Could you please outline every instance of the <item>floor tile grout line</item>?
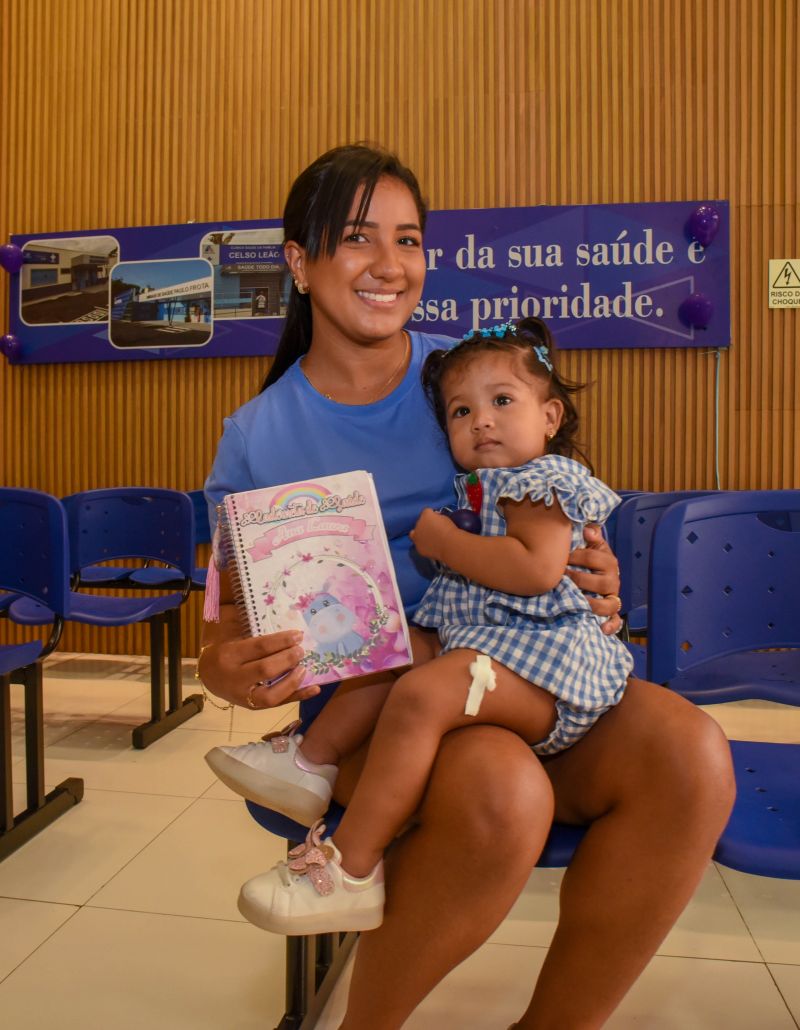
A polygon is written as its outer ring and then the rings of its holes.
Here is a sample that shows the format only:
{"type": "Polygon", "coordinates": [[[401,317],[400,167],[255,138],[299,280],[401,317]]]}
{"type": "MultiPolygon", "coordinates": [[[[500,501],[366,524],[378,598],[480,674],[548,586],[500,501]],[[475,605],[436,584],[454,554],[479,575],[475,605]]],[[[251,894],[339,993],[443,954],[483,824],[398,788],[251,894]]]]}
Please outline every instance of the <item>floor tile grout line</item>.
{"type": "MultiPolygon", "coordinates": [[[[73,920],[80,910],[80,906],[65,905],[65,907],[74,908],[74,911],[61,923],[56,927],[26,955],[4,976],[0,978],[0,985],[6,981],[11,975],[19,969],[30,959],[53,937],[57,934],[69,923],[73,920]]],[[[10,899],[13,900],[22,900],[45,904],[64,904],[66,903],[48,902],[41,902],[35,899],[10,899]]]]}
{"type": "MultiPolygon", "coordinates": [[[[82,903],[81,907],[101,908],[103,906],[91,906],[91,901],[135,860],[138,858],[172,827],[178,820],[182,818],[201,801],[216,801],[221,799],[207,799],[200,797],[195,797],[179,812],[170,820],[145,844],[134,854],[129,857],[119,868],[82,903]]],[[[222,799],[222,803],[227,803],[226,799],[222,799]]]]}
{"type": "Polygon", "coordinates": [[[38,904],[55,905],[74,909],[63,922],[56,927],[27,954],[23,957],[4,975],[0,979],[0,985],[28,961],[50,940],[59,933],[81,912],[86,909],[96,912],[114,912],[118,914],[149,915],[171,919],[194,920],[245,926],[251,925],[244,918],[240,919],[188,914],[184,913],[167,913],[160,911],[137,909],[128,909],[112,906],[90,905],[88,901],[78,905],[60,902],[46,902],[39,899],[31,899],[9,898],[9,900],[38,904]]]}
{"type": "Polygon", "coordinates": [[[82,905],[82,907],[89,905],[92,899],[126,869],[132,862],[146,851],[150,847],[179,819],[191,810],[201,798],[195,797],[171,819],[145,844],[134,854],[129,857],[116,871],[116,872],[90,895],[82,905]]]}
{"type": "MultiPolygon", "coordinates": [[[[800,1023],[794,1014],[771,968],[769,963],[765,963],[767,972],[773,982],[778,993],[785,1005],[790,1018],[791,1018],[797,1028],[800,1028],[800,1023]]],[[[776,965],[783,963],[775,963],[776,965]]]]}
{"type": "MultiPolygon", "coordinates": [[[[739,958],[727,956],[703,955],[695,955],[689,954],[656,952],[653,958],[687,961],[718,962],[727,962],[753,966],[766,966],[770,965],[762,958],[739,958]]],[[[487,940],[485,944],[501,947],[536,949],[544,951],[549,951],[549,945],[533,944],[524,944],[515,942],[487,940]]],[[[800,963],[774,963],[800,967],[800,963]]]]}
{"type": "Polygon", "coordinates": [[[722,864],[714,862],[718,872],[728,894],[742,921],[742,922],[751,938],[756,949],[762,960],[766,965],[767,961],[746,917],[725,877],[723,870],[720,866],[722,864]]]}
{"type": "Polygon", "coordinates": [[[110,905],[91,904],[87,903],[80,907],[96,912],[115,912],[119,914],[143,915],[190,920],[200,920],[205,922],[220,923],[247,926],[253,925],[243,918],[212,916],[200,914],[194,914],[183,912],[165,912],[161,910],[157,910],[134,908],[126,908],[119,905],[108,906],[110,905]]]}

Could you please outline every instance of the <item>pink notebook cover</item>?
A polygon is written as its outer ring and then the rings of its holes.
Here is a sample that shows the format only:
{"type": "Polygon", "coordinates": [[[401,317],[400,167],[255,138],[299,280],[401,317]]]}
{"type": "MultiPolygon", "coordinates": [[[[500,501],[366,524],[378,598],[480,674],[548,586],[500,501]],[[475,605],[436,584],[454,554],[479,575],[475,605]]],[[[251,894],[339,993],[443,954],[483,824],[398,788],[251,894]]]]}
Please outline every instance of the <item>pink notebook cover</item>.
{"type": "Polygon", "coordinates": [[[222,547],[249,633],[254,636],[290,628],[302,629],[306,653],[302,661],[308,671],[302,684],[330,682],[407,665],[412,661],[408,630],[372,476],[363,470],[338,475],[227,495],[219,507],[222,547]]]}

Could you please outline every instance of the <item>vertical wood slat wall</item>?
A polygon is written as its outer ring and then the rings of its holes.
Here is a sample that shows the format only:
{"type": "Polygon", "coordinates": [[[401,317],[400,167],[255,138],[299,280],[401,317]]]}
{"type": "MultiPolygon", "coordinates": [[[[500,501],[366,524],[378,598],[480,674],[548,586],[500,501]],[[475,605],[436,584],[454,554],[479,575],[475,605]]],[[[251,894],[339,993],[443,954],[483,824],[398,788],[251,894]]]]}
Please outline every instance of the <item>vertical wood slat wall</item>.
{"type": "MultiPolygon", "coordinates": [[[[732,348],[720,358],[720,485],[727,488],[800,487],[798,436],[798,313],[767,309],[767,259],[800,255],[798,94],[800,21],[796,0],[350,0],[4,0],[0,4],[0,242],[9,234],[278,216],[292,177],[320,152],[337,143],[368,138],[395,148],[419,174],[433,208],[728,198],[731,202],[732,348]]],[[[197,360],[13,367],[0,361],[0,482],[63,493],[108,484],[144,484],[192,489],[202,484],[224,416],[255,392],[266,362],[252,359],[197,360]]],[[[696,350],[570,352],[565,363],[570,375],[596,384],[582,404],[590,452],[603,479],[622,488],[701,488],[714,486],[714,355],[696,350]]],[[[144,633],[70,628],[62,644],[65,649],[125,653],[146,651],[144,633]]],[[[197,653],[199,606],[195,597],[185,619],[186,654],[197,653]]],[[[0,328],[8,329],[6,287],[0,292],[0,328]]]]}

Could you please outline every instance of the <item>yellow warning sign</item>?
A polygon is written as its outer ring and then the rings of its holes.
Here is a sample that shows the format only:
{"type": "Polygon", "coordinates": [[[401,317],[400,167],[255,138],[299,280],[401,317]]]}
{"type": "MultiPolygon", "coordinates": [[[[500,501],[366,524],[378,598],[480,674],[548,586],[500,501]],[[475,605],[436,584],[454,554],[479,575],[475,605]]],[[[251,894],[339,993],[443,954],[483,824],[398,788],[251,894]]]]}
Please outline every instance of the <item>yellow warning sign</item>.
{"type": "Polygon", "coordinates": [[[769,301],[768,306],[772,308],[791,307],[800,307],[800,258],[792,259],[783,258],[769,260],[769,301]]]}

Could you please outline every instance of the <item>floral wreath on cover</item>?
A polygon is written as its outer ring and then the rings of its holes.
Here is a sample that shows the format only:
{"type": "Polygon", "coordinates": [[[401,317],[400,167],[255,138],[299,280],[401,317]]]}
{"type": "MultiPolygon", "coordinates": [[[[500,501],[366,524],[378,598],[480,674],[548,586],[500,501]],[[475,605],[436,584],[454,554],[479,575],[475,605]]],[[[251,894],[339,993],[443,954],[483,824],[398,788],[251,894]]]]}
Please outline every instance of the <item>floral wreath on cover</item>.
{"type": "Polygon", "coordinates": [[[366,593],[371,599],[371,616],[366,618],[362,615],[358,621],[368,632],[361,647],[348,654],[339,654],[331,650],[308,650],[299,664],[306,667],[312,676],[322,676],[334,670],[342,670],[349,664],[359,664],[371,654],[379,644],[392,615],[392,610],[384,605],[378,584],[368,570],[346,556],[334,553],[306,553],[293,556],[293,560],[270,582],[266,584],[263,591],[264,601],[268,605],[273,616],[278,617],[279,613],[275,604],[277,598],[281,593],[292,602],[285,606],[291,610],[302,613],[316,595],[326,592],[335,592],[338,569],[346,569],[366,586],[366,593]],[[309,585],[301,583],[299,591],[293,594],[289,580],[296,577],[297,570],[320,565],[324,563],[333,563],[335,567],[322,584],[318,583],[309,590],[309,585]]]}

